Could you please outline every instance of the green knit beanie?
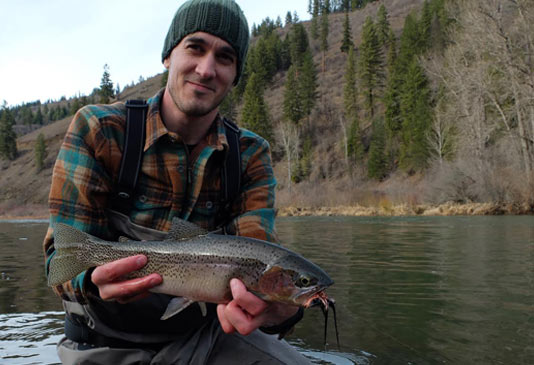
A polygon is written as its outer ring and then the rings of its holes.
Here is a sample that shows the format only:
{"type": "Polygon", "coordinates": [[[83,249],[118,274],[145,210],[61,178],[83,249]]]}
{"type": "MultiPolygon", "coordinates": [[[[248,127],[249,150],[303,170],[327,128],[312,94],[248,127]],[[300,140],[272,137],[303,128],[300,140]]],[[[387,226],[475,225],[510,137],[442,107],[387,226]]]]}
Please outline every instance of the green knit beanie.
{"type": "Polygon", "coordinates": [[[237,69],[236,78],[233,83],[236,85],[243,70],[249,42],[249,33],[248,24],[246,19],[238,4],[233,0],[188,0],[177,11],[169,28],[164,44],[162,55],[162,61],[169,56],[174,47],[179,44],[182,39],[189,34],[201,31],[217,36],[229,43],[235,49],[237,56],[237,69]]]}

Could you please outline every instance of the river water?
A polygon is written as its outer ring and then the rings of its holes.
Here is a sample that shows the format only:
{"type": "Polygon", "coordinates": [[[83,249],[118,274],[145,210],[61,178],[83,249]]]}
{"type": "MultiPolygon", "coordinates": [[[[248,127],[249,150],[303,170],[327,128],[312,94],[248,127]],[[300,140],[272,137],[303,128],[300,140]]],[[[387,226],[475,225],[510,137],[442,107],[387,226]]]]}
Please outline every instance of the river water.
{"type": "MultiPolygon", "coordinates": [[[[534,364],[534,216],[496,217],[413,217],[393,218],[331,217],[279,218],[277,224],[280,239],[288,247],[304,255],[324,268],[336,282],[327,293],[336,300],[340,345],[338,350],[331,312],[329,318],[326,349],[323,343],[324,317],[318,308],[308,309],[304,317],[288,340],[315,363],[354,364],[534,364]]],[[[62,335],[62,312],[60,302],[46,286],[41,251],[41,241],[47,227],[46,223],[37,221],[0,222],[0,364],[58,364],[54,346],[62,335]]]]}

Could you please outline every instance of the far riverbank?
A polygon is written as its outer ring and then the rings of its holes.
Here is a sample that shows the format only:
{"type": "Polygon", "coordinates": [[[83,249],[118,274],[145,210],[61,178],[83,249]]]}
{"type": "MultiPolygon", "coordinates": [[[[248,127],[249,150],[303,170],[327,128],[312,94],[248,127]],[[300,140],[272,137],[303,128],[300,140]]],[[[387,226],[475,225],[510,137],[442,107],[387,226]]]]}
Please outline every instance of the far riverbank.
{"type": "MultiPolygon", "coordinates": [[[[311,207],[284,206],[277,208],[277,216],[281,217],[298,216],[454,216],[463,215],[467,216],[488,215],[534,215],[534,206],[527,204],[470,203],[464,204],[450,202],[436,206],[422,204],[418,205],[400,204],[396,205],[390,204],[381,204],[377,206],[371,206],[351,205],[353,206],[311,207]]],[[[20,206],[0,205],[0,220],[27,219],[48,219],[48,210],[46,205],[35,204],[20,206]]]]}

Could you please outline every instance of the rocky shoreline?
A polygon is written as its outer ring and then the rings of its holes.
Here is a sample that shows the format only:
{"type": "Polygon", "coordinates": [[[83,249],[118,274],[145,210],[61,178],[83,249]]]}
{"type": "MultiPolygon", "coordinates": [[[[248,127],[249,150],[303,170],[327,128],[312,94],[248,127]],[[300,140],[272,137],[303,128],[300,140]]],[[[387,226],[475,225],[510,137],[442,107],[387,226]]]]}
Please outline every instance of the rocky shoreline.
{"type": "Polygon", "coordinates": [[[299,216],[457,216],[462,215],[469,216],[492,215],[534,215],[534,205],[524,204],[471,203],[463,204],[450,202],[436,206],[426,205],[410,205],[406,204],[373,206],[362,206],[358,205],[354,206],[318,207],[280,207],[278,210],[278,217],[299,216]]]}

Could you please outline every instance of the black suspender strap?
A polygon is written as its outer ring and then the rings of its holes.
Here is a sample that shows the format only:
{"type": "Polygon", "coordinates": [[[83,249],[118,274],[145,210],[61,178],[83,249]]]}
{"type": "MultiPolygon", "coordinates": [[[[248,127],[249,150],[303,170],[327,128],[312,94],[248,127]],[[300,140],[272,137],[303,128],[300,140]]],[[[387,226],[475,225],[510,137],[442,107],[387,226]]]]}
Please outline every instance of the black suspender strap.
{"type": "Polygon", "coordinates": [[[128,100],[126,103],[126,121],[124,143],[115,200],[114,209],[126,214],[131,210],[133,196],[142,162],[146,131],[145,125],[148,105],[144,100],[128,100]]]}
{"type": "Polygon", "coordinates": [[[225,127],[226,135],[229,146],[229,151],[222,169],[222,179],[221,179],[223,195],[223,209],[228,213],[231,204],[237,197],[240,190],[241,180],[241,164],[240,141],[239,142],[240,132],[239,127],[234,123],[224,118],[223,120],[225,127]]]}

